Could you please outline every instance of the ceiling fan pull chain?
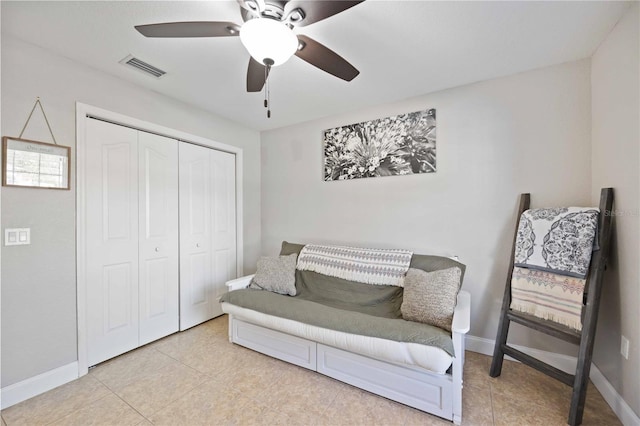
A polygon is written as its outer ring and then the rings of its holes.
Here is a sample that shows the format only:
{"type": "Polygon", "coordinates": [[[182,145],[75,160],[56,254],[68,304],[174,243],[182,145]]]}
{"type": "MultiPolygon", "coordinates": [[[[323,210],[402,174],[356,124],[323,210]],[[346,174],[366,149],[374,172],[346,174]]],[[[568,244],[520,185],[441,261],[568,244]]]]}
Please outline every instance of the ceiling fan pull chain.
{"type": "Polygon", "coordinates": [[[264,102],[264,107],[267,108],[268,106],[267,93],[267,89],[268,71],[268,66],[265,66],[264,69],[264,75],[265,79],[264,92],[265,97],[264,102]]]}
{"type": "Polygon", "coordinates": [[[267,103],[268,107],[267,112],[267,118],[270,118],[271,116],[270,103],[271,105],[270,98],[270,88],[268,83],[266,83],[267,91],[267,103]]]}
{"type": "Polygon", "coordinates": [[[272,64],[268,63],[265,59],[266,64],[265,65],[265,82],[264,86],[265,94],[264,107],[267,108],[267,118],[271,118],[270,103],[270,94],[268,78],[270,73],[271,65],[272,64]]]}

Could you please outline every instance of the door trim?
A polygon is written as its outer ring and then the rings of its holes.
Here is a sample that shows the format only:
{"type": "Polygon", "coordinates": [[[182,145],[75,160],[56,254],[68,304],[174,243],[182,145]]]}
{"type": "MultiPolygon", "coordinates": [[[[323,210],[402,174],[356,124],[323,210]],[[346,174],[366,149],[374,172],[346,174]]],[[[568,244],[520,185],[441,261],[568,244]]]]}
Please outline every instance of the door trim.
{"type": "Polygon", "coordinates": [[[76,103],[76,252],[77,292],[77,333],[78,377],[88,374],[86,311],[86,247],[85,243],[86,231],[86,213],[85,209],[86,199],[86,171],[85,166],[86,142],[85,138],[86,120],[92,118],[101,120],[178,140],[180,142],[189,143],[230,153],[235,154],[236,182],[236,264],[237,276],[243,276],[243,150],[237,147],[159,125],[79,102],[76,103]]]}

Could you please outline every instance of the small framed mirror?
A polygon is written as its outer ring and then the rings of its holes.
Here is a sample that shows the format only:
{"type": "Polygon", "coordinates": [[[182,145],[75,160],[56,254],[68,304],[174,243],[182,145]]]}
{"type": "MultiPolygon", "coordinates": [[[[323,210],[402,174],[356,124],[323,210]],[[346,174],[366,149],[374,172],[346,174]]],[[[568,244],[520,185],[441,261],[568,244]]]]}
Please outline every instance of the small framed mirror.
{"type": "Polygon", "coordinates": [[[11,137],[2,137],[2,152],[3,156],[2,167],[2,186],[9,186],[35,188],[62,189],[67,191],[70,187],[70,147],[11,137]]]}

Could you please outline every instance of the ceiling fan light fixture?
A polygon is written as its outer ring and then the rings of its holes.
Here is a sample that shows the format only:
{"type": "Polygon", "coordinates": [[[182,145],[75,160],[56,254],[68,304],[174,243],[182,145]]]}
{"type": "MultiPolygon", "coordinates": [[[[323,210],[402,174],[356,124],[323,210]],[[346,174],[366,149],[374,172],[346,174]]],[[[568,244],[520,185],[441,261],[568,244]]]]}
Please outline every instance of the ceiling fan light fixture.
{"type": "Polygon", "coordinates": [[[272,66],[277,66],[287,61],[296,51],[298,47],[298,40],[291,28],[281,22],[268,18],[256,18],[248,21],[243,24],[240,30],[240,37],[241,41],[251,56],[261,64],[266,64],[265,60],[269,59],[273,62],[272,66]]]}

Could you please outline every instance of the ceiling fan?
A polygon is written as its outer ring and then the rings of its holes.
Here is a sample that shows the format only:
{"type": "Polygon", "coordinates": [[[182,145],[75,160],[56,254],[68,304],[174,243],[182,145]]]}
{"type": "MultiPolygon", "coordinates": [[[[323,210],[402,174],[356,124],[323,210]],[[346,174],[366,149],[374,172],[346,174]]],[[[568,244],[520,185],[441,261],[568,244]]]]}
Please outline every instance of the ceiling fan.
{"type": "Polygon", "coordinates": [[[162,37],[166,38],[187,37],[230,37],[239,36],[243,44],[251,55],[247,73],[247,92],[260,92],[265,85],[271,67],[284,63],[294,54],[314,66],[345,81],[351,81],[359,74],[358,70],[342,57],[322,44],[306,36],[294,33],[293,28],[302,27],[320,21],[344,11],[364,1],[315,1],[291,0],[287,1],[267,0],[237,0],[244,23],[240,25],[230,22],[210,21],[161,23],[135,26],[136,30],[146,37],[162,37]]]}

